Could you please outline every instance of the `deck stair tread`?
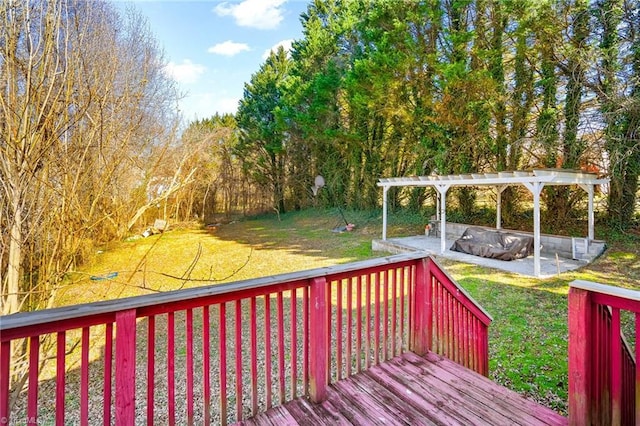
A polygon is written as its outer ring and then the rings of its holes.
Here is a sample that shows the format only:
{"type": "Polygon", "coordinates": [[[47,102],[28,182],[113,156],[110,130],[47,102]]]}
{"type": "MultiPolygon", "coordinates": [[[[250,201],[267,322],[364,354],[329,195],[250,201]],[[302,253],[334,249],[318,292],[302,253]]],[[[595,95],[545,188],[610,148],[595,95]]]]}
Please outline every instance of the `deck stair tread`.
{"type": "Polygon", "coordinates": [[[567,425],[567,419],[554,411],[522,396],[448,359],[432,353],[422,356],[409,352],[333,384],[328,389],[327,400],[317,405],[304,398],[298,398],[246,420],[241,424],[250,425],[466,425],[567,425]]]}

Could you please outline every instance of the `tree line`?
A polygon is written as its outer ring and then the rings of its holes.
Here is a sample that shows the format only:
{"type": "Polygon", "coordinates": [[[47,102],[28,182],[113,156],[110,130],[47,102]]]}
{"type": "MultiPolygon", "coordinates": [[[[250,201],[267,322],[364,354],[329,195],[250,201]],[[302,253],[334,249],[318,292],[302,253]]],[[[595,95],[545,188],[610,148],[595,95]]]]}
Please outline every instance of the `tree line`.
{"type": "Polygon", "coordinates": [[[175,113],[178,96],[174,84],[163,71],[165,60],[143,17],[133,10],[119,11],[106,1],[56,0],[5,0],[0,6],[0,274],[2,315],[49,307],[66,273],[84,261],[99,243],[122,237],[144,211],[184,186],[186,176],[176,172],[186,156],[175,142],[178,122],[175,113]]]}
{"type": "MultiPolygon", "coordinates": [[[[247,84],[236,117],[236,137],[233,151],[246,177],[265,190],[275,210],[299,209],[315,201],[311,192],[315,175],[323,175],[327,185],[319,194],[322,203],[360,209],[379,208],[381,195],[376,183],[379,177],[554,168],[576,169],[599,173],[611,179],[607,195],[607,219],[611,225],[624,230],[635,223],[640,159],[640,4],[627,0],[425,0],[314,0],[302,15],[303,37],[294,43],[292,52],[274,51],[247,84]]],[[[549,217],[560,223],[585,198],[581,190],[551,186],[543,194],[549,217]]],[[[419,208],[430,194],[422,189],[389,191],[391,205],[419,208]]],[[[461,214],[470,216],[477,196],[472,187],[455,191],[461,214]]],[[[507,212],[517,212],[523,208],[515,189],[508,189],[503,196],[507,212]]]]}
{"type": "MultiPolygon", "coordinates": [[[[143,17],[134,10],[121,11],[106,1],[58,0],[4,1],[0,7],[0,270],[2,314],[49,307],[67,272],[88,259],[98,244],[118,239],[156,219],[218,221],[220,214],[284,211],[319,205],[371,210],[380,207],[381,193],[376,184],[379,177],[517,170],[537,167],[579,169],[598,172],[612,179],[607,194],[607,218],[612,226],[625,230],[637,221],[637,195],[640,170],[640,4],[627,0],[473,0],[313,0],[300,18],[304,33],[290,52],[274,51],[247,82],[237,113],[198,120],[181,129],[176,107],[179,96],[173,81],[163,72],[166,62],[143,17]],[[326,185],[316,194],[313,190],[315,176],[322,175],[326,185]]],[[[551,187],[543,194],[552,223],[561,223],[584,198],[583,190],[551,187]]],[[[425,189],[400,189],[389,191],[390,206],[419,209],[432,194],[425,189]]],[[[472,215],[478,194],[471,188],[453,191],[461,214],[472,215]]],[[[503,192],[504,213],[516,214],[526,208],[514,188],[503,192]]]]}

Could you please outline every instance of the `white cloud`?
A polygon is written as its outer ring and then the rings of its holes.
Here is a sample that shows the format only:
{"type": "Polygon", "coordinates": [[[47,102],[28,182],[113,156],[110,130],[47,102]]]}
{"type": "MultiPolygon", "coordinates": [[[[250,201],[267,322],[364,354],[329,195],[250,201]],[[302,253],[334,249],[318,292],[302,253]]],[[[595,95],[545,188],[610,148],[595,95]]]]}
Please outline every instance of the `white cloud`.
{"type": "Polygon", "coordinates": [[[276,52],[277,52],[278,48],[282,46],[285,51],[286,52],[290,52],[294,41],[293,39],[287,39],[279,42],[274,45],[270,48],[266,50],[265,51],[262,56],[262,59],[265,60],[270,56],[271,51],[276,52]]]}
{"type": "Polygon", "coordinates": [[[240,26],[261,29],[275,29],[282,22],[284,9],[281,7],[287,0],[245,0],[240,3],[234,4],[226,2],[219,4],[213,11],[220,16],[232,16],[235,20],[236,24],[240,26]]]}
{"type": "Polygon", "coordinates": [[[244,43],[237,43],[230,40],[224,41],[226,42],[216,44],[208,49],[208,52],[211,53],[228,56],[233,56],[243,51],[249,51],[250,49],[248,45],[244,43]]]}
{"type": "Polygon", "coordinates": [[[179,83],[195,83],[202,74],[206,71],[206,67],[202,65],[194,63],[188,59],[184,59],[180,65],[173,62],[169,62],[164,69],[165,73],[179,83]]]}

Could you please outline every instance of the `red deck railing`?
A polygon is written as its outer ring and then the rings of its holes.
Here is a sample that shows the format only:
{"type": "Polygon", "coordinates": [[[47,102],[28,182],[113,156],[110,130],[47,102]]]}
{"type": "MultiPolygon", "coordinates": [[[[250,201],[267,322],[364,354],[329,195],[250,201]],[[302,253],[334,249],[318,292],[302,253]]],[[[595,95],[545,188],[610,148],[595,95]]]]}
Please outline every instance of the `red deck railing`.
{"type": "Polygon", "coordinates": [[[149,424],[223,424],[244,419],[305,394],[313,400],[322,400],[327,385],[409,350],[419,353],[432,350],[481,373],[488,374],[488,328],[491,318],[429,257],[414,253],[252,280],[7,316],[0,321],[0,423],[63,423],[70,419],[84,425],[101,418],[104,424],[130,425],[142,422],[149,424]]]}
{"type": "Polygon", "coordinates": [[[640,373],[636,367],[636,360],[640,352],[640,292],[580,280],[571,282],[569,294],[569,423],[575,425],[599,424],[604,425],[627,425],[640,424],[640,405],[636,399],[639,395],[640,373]],[[635,356],[621,332],[621,311],[631,312],[635,326],[635,356]]]}

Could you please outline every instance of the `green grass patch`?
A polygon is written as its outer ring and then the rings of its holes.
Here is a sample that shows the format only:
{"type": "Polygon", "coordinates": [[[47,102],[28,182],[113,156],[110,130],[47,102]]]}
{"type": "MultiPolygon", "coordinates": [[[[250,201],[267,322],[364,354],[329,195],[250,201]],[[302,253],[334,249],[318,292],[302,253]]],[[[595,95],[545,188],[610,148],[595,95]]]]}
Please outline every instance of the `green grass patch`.
{"type": "MultiPolygon", "coordinates": [[[[198,225],[173,227],[163,234],[144,238],[138,237],[112,245],[95,255],[93,261],[80,270],[69,275],[66,285],[59,293],[58,306],[238,280],[308,269],[382,256],[371,251],[371,240],[381,236],[382,215],[380,211],[341,211],[337,209],[311,209],[279,215],[266,215],[207,228],[198,225]],[[357,225],[352,232],[333,232],[346,222],[357,225]],[[117,277],[96,282],[90,278],[117,271],[117,277]]],[[[444,267],[494,318],[490,331],[490,375],[493,380],[564,414],[567,407],[567,298],[569,283],[577,278],[640,290],[640,237],[634,233],[623,238],[614,238],[605,254],[592,263],[578,270],[545,280],[529,278],[477,266],[441,260],[444,267]]],[[[388,236],[404,236],[422,234],[427,220],[417,213],[394,213],[389,216],[388,236]]],[[[623,328],[632,345],[634,331],[633,318],[623,315],[623,328]]]]}

